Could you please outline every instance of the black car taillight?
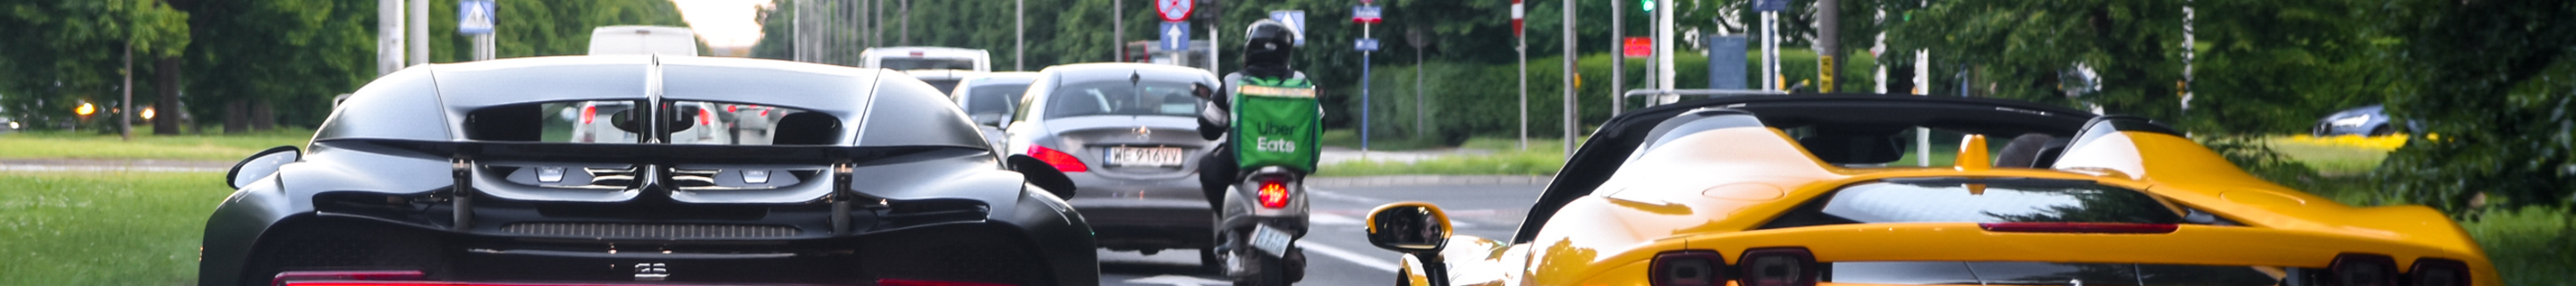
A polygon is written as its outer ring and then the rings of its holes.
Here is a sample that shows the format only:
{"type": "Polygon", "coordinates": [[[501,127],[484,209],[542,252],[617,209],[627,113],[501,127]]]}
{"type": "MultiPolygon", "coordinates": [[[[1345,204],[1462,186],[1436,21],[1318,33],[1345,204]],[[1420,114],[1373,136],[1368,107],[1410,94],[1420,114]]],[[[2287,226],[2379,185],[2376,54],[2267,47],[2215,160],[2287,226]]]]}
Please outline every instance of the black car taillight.
{"type": "Polygon", "coordinates": [[[1062,172],[1072,173],[1073,172],[1086,172],[1088,168],[1082,161],[1070,154],[1045,147],[1032,145],[1028,151],[1029,155],[1049,164],[1062,172]]]}
{"type": "Polygon", "coordinates": [[[271,286],[284,286],[297,285],[296,281],[311,281],[315,280],[336,281],[403,280],[416,280],[425,277],[424,272],[412,270],[384,270],[380,271],[366,270],[343,270],[341,271],[288,271],[277,274],[272,281],[271,286]]]}
{"type": "Polygon", "coordinates": [[[1810,286],[1817,285],[1821,268],[1810,251],[1803,248],[1788,247],[1790,248],[1765,248],[1748,250],[1740,257],[1737,267],[1739,272],[1737,278],[1742,286],[1810,286]]]}
{"type": "Polygon", "coordinates": [[[2410,286],[2462,286],[2471,285],[2472,281],[2466,263],[2454,260],[2427,258],[2418,258],[2407,273],[2408,280],[2411,282],[2410,286]]]}
{"type": "Polygon", "coordinates": [[[2345,286],[2397,286],[2400,280],[2394,260],[2387,256],[2379,255],[2346,253],[2336,256],[2329,266],[2328,285],[2345,286]]]}
{"type": "Polygon", "coordinates": [[[879,279],[877,285],[882,286],[1016,286],[1013,284],[973,282],[951,281],[925,280],[895,279],[879,279]]]}
{"type": "Polygon", "coordinates": [[[1725,285],[1728,279],[1726,271],[1722,271],[1725,265],[1723,259],[1717,252],[1702,250],[1687,250],[1658,253],[1650,263],[1650,286],[1714,286],[1725,285]]]}

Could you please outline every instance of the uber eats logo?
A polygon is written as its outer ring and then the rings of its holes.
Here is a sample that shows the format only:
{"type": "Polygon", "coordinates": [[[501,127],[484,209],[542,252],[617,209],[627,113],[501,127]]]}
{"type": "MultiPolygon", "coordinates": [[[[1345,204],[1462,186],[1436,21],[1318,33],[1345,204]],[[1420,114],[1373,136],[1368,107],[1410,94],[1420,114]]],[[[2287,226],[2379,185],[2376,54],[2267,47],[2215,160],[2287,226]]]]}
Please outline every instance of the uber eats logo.
{"type": "Polygon", "coordinates": [[[1297,148],[1295,141],[1283,139],[1274,139],[1264,136],[1262,137],[1256,137],[1256,150],[1267,152],[1295,152],[1297,148]]]}
{"type": "Polygon", "coordinates": [[[1289,124],[1269,123],[1260,123],[1258,124],[1251,124],[1254,132],[1258,134],[1264,134],[1264,136],[1256,136],[1255,150],[1265,152],[1296,152],[1298,142],[1285,138],[1274,139],[1265,135],[1288,135],[1299,134],[1297,126],[1289,124]]]}

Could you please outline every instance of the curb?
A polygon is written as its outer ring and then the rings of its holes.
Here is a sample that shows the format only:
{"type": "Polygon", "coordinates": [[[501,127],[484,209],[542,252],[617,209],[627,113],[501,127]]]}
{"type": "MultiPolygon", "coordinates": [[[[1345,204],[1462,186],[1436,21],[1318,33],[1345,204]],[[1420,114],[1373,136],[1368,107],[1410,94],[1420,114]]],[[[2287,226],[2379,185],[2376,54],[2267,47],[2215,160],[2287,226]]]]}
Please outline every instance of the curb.
{"type": "Polygon", "coordinates": [[[1496,175],[1397,175],[1393,176],[1333,177],[1308,177],[1305,183],[1310,186],[1329,187],[1368,187],[1434,185],[1511,185],[1545,184],[1551,181],[1554,176],[1518,176],[1496,175]]]}

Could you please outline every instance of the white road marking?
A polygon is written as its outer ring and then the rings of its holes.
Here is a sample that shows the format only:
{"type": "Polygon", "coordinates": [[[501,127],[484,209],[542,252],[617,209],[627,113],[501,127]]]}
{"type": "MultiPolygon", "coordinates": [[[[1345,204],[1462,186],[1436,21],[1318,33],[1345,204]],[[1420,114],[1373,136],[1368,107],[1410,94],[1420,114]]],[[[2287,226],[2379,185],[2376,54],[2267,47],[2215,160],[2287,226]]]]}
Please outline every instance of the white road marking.
{"type": "Polygon", "coordinates": [[[1365,204],[1378,204],[1386,201],[1384,200],[1352,195],[1344,194],[1310,188],[1308,191],[1317,198],[1327,199],[1365,204]]]}
{"type": "Polygon", "coordinates": [[[1230,281],[1221,281],[1191,276],[1173,275],[1166,275],[1126,280],[1125,283],[1144,284],[1157,284],[1183,286],[1222,285],[1231,285],[1230,281]]]}
{"type": "Polygon", "coordinates": [[[1309,218],[1309,223],[1315,225],[1359,225],[1364,224],[1362,220],[1335,214],[1325,213],[1312,213],[1309,218]]]}
{"type": "Polygon", "coordinates": [[[1392,262],[1394,256],[1371,256],[1323,244],[1300,240],[1299,247],[1313,253],[1323,254],[1351,262],[1360,266],[1392,272],[1396,272],[1400,267],[1392,262]]]}

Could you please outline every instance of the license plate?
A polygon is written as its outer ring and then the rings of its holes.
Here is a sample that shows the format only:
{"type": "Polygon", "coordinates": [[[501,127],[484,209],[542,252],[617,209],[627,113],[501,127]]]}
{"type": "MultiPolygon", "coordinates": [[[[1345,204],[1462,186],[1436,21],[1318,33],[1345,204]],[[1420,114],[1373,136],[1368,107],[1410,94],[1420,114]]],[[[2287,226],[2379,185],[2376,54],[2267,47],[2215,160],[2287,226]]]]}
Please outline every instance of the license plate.
{"type": "Polygon", "coordinates": [[[1110,147],[1108,151],[1108,165],[1119,166],[1141,166],[1160,167],[1177,166],[1181,164],[1184,157],[1182,148],[1162,147],[1110,147]]]}
{"type": "Polygon", "coordinates": [[[1274,255],[1274,257],[1285,257],[1287,249],[1294,239],[1285,232],[1277,230],[1267,225],[1257,227],[1249,241],[1255,249],[1274,255]]]}

